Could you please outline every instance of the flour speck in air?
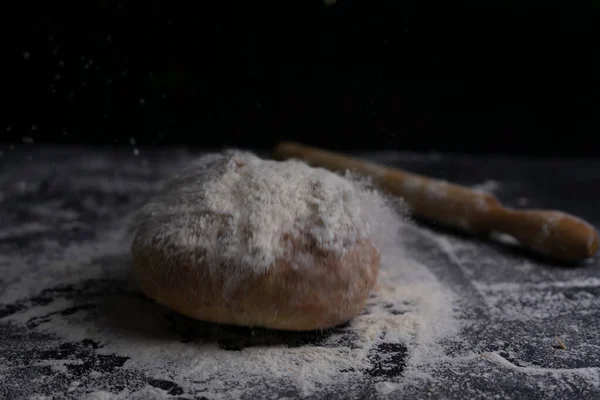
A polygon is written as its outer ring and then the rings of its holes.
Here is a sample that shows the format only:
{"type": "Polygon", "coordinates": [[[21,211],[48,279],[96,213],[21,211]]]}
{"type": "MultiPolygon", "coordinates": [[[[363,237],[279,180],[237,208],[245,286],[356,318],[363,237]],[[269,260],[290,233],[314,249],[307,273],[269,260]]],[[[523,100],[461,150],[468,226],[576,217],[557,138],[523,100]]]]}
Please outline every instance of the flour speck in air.
{"type": "Polygon", "coordinates": [[[473,185],[473,189],[480,192],[492,194],[497,193],[500,189],[500,185],[498,181],[492,180],[487,180],[479,184],[473,185]]]}

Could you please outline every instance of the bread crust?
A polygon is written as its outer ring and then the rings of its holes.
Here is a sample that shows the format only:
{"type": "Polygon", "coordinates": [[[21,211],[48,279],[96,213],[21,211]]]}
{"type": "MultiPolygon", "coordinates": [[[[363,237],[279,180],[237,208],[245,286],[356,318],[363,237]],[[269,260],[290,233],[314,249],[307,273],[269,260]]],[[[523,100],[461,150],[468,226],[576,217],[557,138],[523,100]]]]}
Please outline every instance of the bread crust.
{"type": "Polygon", "coordinates": [[[172,246],[155,246],[138,231],[132,245],[133,264],[143,292],[149,297],[191,318],[219,323],[284,330],[303,331],[328,328],[348,321],[363,310],[369,293],[376,283],[380,261],[379,253],[372,243],[364,240],[355,243],[340,257],[311,245],[302,245],[299,240],[284,240],[288,249],[284,258],[279,259],[261,276],[230,265],[218,267],[205,265],[206,257],[172,246]],[[305,260],[302,267],[293,261],[299,258],[305,260]],[[241,274],[232,279],[232,273],[241,274]]]}

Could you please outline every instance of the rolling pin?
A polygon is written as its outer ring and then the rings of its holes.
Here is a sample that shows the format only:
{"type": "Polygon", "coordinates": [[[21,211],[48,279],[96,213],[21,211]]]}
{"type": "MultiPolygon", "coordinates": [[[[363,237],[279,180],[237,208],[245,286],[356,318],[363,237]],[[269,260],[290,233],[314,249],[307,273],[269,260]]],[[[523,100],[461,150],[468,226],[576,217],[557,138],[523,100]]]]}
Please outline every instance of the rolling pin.
{"type": "Polygon", "coordinates": [[[493,195],[444,181],[426,177],[338,154],[291,142],[281,142],[274,149],[274,158],[281,160],[292,158],[300,159],[310,165],[340,172],[348,170],[371,178],[382,190],[404,199],[415,216],[419,217],[476,235],[486,235],[496,232],[508,234],[515,238],[523,246],[543,256],[565,262],[576,262],[593,256],[598,249],[599,243],[598,235],[593,226],[579,218],[559,211],[547,210],[517,210],[504,207],[493,195]]]}

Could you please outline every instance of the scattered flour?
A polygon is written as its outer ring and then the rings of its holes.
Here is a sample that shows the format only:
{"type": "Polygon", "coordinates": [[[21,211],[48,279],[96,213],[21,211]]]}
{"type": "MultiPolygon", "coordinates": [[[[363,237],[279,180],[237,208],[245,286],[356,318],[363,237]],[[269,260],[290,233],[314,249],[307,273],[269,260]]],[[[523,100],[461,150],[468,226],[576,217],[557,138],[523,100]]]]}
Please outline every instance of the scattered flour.
{"type": "Polygon", "coordinates": [[[563,369],[557,368],[543,368],[532,366],[518,366],[511,362],[501,355],[496,352],[482,353],[483,358],[488,358],[495,361],[502,366],[510,370],[524,372],[528,373],[530,375],[553,375],[562,379],[566,376],[575,376],[584,377],[593,382],[596,387],[600,386],[600,368],[568,368],[563,369]]]}
{"type": "MultiPolygon", "coordinates": [[[[192,390],[201,382],[203,396],[210,398],[235,398],[251,392],[256,383],[277,381],[293,387],[303,396],[308,396],[329,385],[339,385],[363,379],[365,372],[373,368],[372,351],[383,343],[398,343],[408,348],[408,359],[401,378],[380,379],[376,386],[383,394],[402,389],[404,383],[414,383],[409,377],[427,379],[428,373],[421,371],[444,354],[438,341],[458,333],[459,325],[452,308],[453,294],[439,283],[426,267],[413,260],[401,246],[383,248],[381,271],[378,288],[368,302],[365,313],[318,345],[310,344],[292,348],[284,344],[246,347],[239,351],[225,351],[214,341],[195,340],[184,343],[168,332],[168,325],[165,316],[168,311],[141,297],[128,295],[136,286],[129,272],[128,250],[121,237],[125,232],[122,228],[118,233],[112,232],[95,245],[68,246],[69,258],[51,263],[42,275],[30,274],[30,285],[50,287],[58,282],[64,285],[101,278],[108,278],[124,283],[127,292],[100,293],[93,296],[94,310],[66,316],[58,316],[35,327],[34,332],[54,335],[61,342],[80,342],[87,339],[100,343],[98,354],[129,357],[123,368],[133,371],[143,371],[151,377],[168,377],[186,390],[192,390]],[[112,254],[113,264],[97,261],[112,254]],[[342,343],[351,339],[351,346],[342,343]]],[[[69,308],[80,302],[76,299],[57,299],[49,304],[31,308],[6,318],[14,323],[21,323],[69,308]]],[[[162,398],[163,392],[146,388],[139,392],[128,390],[122,393],[93,392],[90,398],[162,398]]],[[[66,373],[66,366],[78,360],[46,362],[58,373],[66,373]]],[[[24,281],[19,286],[23,295],[24,281]]],[[[395,368],[389,362],[386,368],[395,368]]]]}
{"type": "MultiPolygon", "coordinates": [[[[169,326],[173,317],[186,329],[208,331],[223,329],[223,335],[231,335],[227,329],[187,320],[141,296],[131,272],[129,242],[124,240],[130,227],[125,219],[120,220],[92,241],[74,242],[65,247],[57,246],[50,240],[43,244],[50,250],[43,255],[31,255],[29,260],[6,257],[7,264],[26,263],[20,267],[29,272],[6,280],[11,284],[1,293],[0,304],[27,302],[27,297],[57,287],[74,286],[76,295],[61,292],[51,301],[29,306],[4,318],[3,322],[21,325],[31,324],[32,333],[52,335],[56,343],[80,343],[87,340],[98,344],[95,355],[127,357],[122,373],[138,374],[174,382],[185,392],[212,398],[232,398],[269,392],[269,384],[285,387],[304,397],[319,393],[325,388],[341,390],[356,382],[374,382],[374,388],[381,394],[389,394],[417,381],[429,379],[428,369],[444,352],[439,342],[458,333],[459,323],[453,308],[454,294],[440,283],[425,265],[418,262],[399,240],[401,236],[414,234],[415,226],[404,217],[402,204],[386,199],[369,188],[369,183],[350,176],[343,178],[322,170],[314,170],[293,161],[280,164],[259,163],[258,159],[247,153],[233,152],[226,157],[215,155],[197,160],[196,169],[208,163],[217,163],[224,178],[210,188],[213,192],[190,193],[190,189],[199,189],[189,180],[199,178],[197,173],[182,173],[175,185],[182,201],[165,208],[164,197],[151,204],[143,213],[177,213],[189,206],[190,199],[211,206],[217,195],[230,194],[248,199],[252,185],[266,184],[255,174],[268,174],[270,183],[280,187],[280,197],[260,200],[297,208],[299,203],[289,200],[294,194],[315,199],[313,210],[295,209],[296,213],[311,212],[312,217],[330,224],[355,225],[358,229],[340,229],[351,236],[331,237],[326,230],[313,229],[309,232],[317,241],[343,253],[345,241],[366,235],[374,235],[382,256],[378,285],[368,302],[364,313],[315,343],[292,347],[286,343],[245,346],[236,351],[222,349],[218,337],[202,334],[183,341],[169,326]],[[243,177],[235,176],[240,162],[250,167],[243,177]],[[75,312],[64,312],[84,303],[91,308],[75,312]],[[343,204],[345,207],[320,207],[324,204],[343,204]],[[397,213],[389,208],[398,206],[397,213]]],[[[227,207],[239,229],[256,228],[261,234],[243,245],[255,252],[247,266],[260,269],[267,264],[277,237],[286,229],[298,229],[287,213],[269,215],[267,210],[258,210],[257,220],[243,215],[251,201],[218,205],[227,207]]],[[[96,386],[88,381],[85,385],[69,386],[66,391],[83,394],[81,387],[86,387],[88,398],[162,398],[166,392],[146,385],[119,390],[104,386],[96,386]]],[[[76,359],[46,360],[44,365],[59,374],[69,374],[69,370],[86,362],[76,359]]],[[[94,370],[94,382],[100,382],[108,373],[94,370]]],[[[258,330],[251,337],[271,334],[258,330]]]]}
{"type": "Polygon", "coordinates": [[[12,229],[0,230],[0,240],[7,238],[12,237],[12,238],[20,236],[46,232],[50,230],[50,227],[36,222],[21,225],[18,229],[12,229]]]}
{"type": "MultiPolygon", "coordinates": [[[[600,349],[597,345],[597,318],[583,318],[599,308],[598,281],[595,270],[555,269],[506,254],[475,241],[422,228],[405,219],[390,218],[384,225],[370,227],[383,238],[381,271],[377,287],[362,314],[346,325],[315,341],[302,335],[281,341],[279,335],[260,330],[240,331],[185,319],[142,297],[131,274],[129,242],[125,240],[129,221],[112,206],[103,225],[83,216],[114,195],[145,198],[165,187],[163,178],[139,179],[139,169],[132,168],[132,179],[104,179],[110,172],[84,174],[74,167],[67,177],[70,190],[93,198],[76,209],[41,200],[31,208],[40,220],[13,224],[0,230],[0,306],[0,340],[7,344],[0,353],[0,390],[21,394],[20,398],[144,399],[181,398],[264,398],[276,392],[293,399],[299,395],[321,397],[372,387],[369,397],[438,398],[446,393],[464,393],[464,398],[527,398],[533,393],[545,397],[563,398],[577,388],[596,393],[599,386],[600,349]],[[63,241],[51,234],[64,223],[79,223],[95,229],[94,236],[63,241]],[[12,228],[18,237],[32,237],[24,248],[7,245],[12,228]],[[557,335],[564,339],[569,350],[556,350],[553,346],[557,335]],[[220,340],[233,339],[234,349],[224,346],[220,340]],[[561,319],[581,308],[575,319],[561,319]],[[93,197],[93,191],[99,185],[103,196],[93,197]],[[458,287],[453,282],[455,271],[461,278],[458,287]],[[521,393],[510,392],[516,382],[521,393]],[[459,337],[450,346],[447,340],[459,337]],[[392,371],[400,365],[402,373],[392,371]],[[467,336],[457,333],[472,330],[467,336]]],[[[15,189],[2,183],[3,207],[32,192],[41,182],[27,176],[27,184],[15,189]]],[[[111,170],[110,162],[99,163],[97,169],[111,170]]],[[[390,206],[379,200],[378,207],[390,206]]]]}

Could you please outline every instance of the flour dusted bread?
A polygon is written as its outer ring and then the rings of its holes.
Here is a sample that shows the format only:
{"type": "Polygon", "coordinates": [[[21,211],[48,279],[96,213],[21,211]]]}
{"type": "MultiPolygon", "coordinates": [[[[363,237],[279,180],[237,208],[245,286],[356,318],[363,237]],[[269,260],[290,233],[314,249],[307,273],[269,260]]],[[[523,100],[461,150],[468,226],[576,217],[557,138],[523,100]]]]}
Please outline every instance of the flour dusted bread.
{"type": "Polygon", "coordinates": [[[374,239],[374,225],[368,209],[382,199],[375,193],[360,187],[351,180],[294,160],[280,162],[261,159],[248,152],[228,151],[202,156],[188,169],[168,183],[163,193],[139,212],[134,221],[132,250],[134,266],[143,291],[151,298],[189,317],[214,322],[289,330],[309,330],[330,327],[347,321],[362,311],[369,293],[377,281],[380,258],[374,239]]]}

